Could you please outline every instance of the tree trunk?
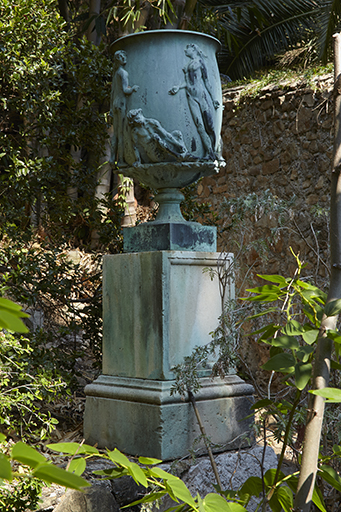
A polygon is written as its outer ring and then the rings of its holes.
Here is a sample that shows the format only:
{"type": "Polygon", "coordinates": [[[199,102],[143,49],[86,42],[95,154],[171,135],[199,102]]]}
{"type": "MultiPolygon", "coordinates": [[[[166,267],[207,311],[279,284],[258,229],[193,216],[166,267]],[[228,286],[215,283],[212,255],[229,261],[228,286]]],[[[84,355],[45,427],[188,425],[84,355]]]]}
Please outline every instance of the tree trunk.
{"type": "MultiPolygon", "coordinates": [[[[30,206],[31,208],[30,221],[31,219],[31,225],[37,229],[41,229],[43,221],[44,213],[46,213],[46,200],[43,192],[41,190],[33,199],[30,206]]],[[[38,157],[43,158],[48,158],[49,154],[48,148],[46,146],[42,147],[40,143],[41,137],[47,135],[46,131],[45,133],[37,133],[34,139],[32,144],[38,157]]]]}
{"type": "MultiPolygon", "coordinates": [[[[73,145],[72,145],[70,150],[70,154],[74,163],[76,164],[80,162],[81,158],[81,148],[77,148],[73,145]]],[[[67,194],[70,199],[72,202],[77,200],[78,196],[78,191],[77,187],[73,186],[68,186],[67,189],[67,194]]],[[[70,175],[72,176],[74,172],[74,167],[70,164],[69,169],[70,175]]]]}
{"type": "MultiPolygon", "coordinates": [[[[111,149],[110,142],[110,136],[112,133],[112,129],[108,129],[109,137],[106,142],[105,153],[101,159],[102,164],[98,170],[97,179],[97,185],[95,193],[95,197],[100,201],[110,192],[111,180],[112,171],[111,170],[111,166],[109,162],[111,149]]],[[[94,249],[98,246],[99,236],[97,231],[93,230],[91,234],[91,248],[94,249]]],[[[107,213],[103,207],[103,205],[99,205],[99,210],[105,215],[107,213]]]]}
{"type": "Polygon", "coordinates": [[[169,20],[165,26],[166,29],[176,29],[187,30],[190,21],[197,3],[197,0],[172,0],[172,5],[174,9],[175,13],[169,12],[169,20]]]}
{"type": "MultiPolygon", "coordinates": [[[[330,285],[327,302],[341,298],[341,178],[340,174],[341,164],[341,34],[336,34],[334,42],[334,123],[335,127],[334,144],[334,151],[331,178],[330,234],[331,262],[331,272],[330,285]]],[[[310,512],[312,497],[316,477],[325,399],[315,395],[311,395],[308,411],[308,415],[303,447],[301,468],[294,508],[295,512],[310,512]]],[[[328,386],[329,381],[332,340],[327,338],[326,331],[336,328],[337,316],[331,317],[323,316],[317,347],[313,377],[313,389],[321,389],[328,386]]]]}
{"type": "Polygon", "coordinates": [[[186,4],[186,0],[172,0],[172,5],[174,9],[174,13],[170,11],[169,12],[169,19],[165,26],[165,29],[177,29],[181,27],[179,27],[180,21],[185,10],[186,4]]]}
{"type": "Polygon", "coordinates": [[[69,27],[69,21],[70,21],[69,17],[69,13],[68,9],[67,2],[66,0],[58,0],[58,4],[60,13],[61,15],[67,23],[69,27]]]}
{"type": "Polygon", "coordinates": [[[179,29],[183,30],[187,30],[188,28],[189,23],[193,14],[196,4],[197,4],[197,0],[186,0],[184,12],[183,12],[181,17],[179,21],[179,29]]]}
{"type": "Polygon", "coordinates": [[[136,32],[140,30],[143,26],[145,26],[149,15],[151,11],[151,5],[148,1],[141,9],[139,18],[135,21],[134,26],[134,31],[136,32]]]}
{"type": "MultiPolygon", "coordinates": [[[[87,39],[93,43],[97,46],[100,44],[101,39],[101,35],[97,33],[95,25],[95,17],[90,23],[88,28],[87,31],[87,39]]],[[[101,4],[101,0],[90,0],[89,11],[89,18],[98,16],[100,14],[101,4]]]]}

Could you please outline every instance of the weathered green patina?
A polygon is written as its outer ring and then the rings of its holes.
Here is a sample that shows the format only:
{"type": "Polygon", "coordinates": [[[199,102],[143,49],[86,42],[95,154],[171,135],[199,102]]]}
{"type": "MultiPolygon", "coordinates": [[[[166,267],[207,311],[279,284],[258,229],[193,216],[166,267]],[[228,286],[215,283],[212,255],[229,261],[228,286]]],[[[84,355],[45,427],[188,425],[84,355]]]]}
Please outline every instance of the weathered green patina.
{"type": "Polygon", "coordinates": [[[124,252],[164,250],[216,251],[216,230],[193,223],[187,224],[180,212],[181,195],[177,190],[195,181],[200,177],[215,173],[223,163],[220,153],[220,134],[223,108],[220,80],[216,57],[220,44],[216,39],[199,33],[174,30],[164,30],[135,34],[119,39],[113,46],[115,62],[112,87],[111,108],[113,119],[112,153],[111,160],[118,171],[158,191],[156,199],[160,205],[158,216],[149,226],[138,226],[125,231],[124,252]]]}

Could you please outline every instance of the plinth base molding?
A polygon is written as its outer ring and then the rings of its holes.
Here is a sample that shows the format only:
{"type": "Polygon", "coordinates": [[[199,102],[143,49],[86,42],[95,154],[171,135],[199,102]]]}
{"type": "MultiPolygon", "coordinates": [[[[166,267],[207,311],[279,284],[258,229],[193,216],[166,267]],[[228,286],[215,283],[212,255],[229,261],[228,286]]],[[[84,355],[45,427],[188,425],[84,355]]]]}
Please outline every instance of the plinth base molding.
{"type": "MultiPolygon", "coordinates": [[[[112,449],[116,447],[123,452],[134,455],[155,457],[164,460],[170,460],[185,456],[191,448],[204,448],[204,443],[200,436],[200,432],[193,408],[187,398],[183,399],[177,394],[169,394],[175,382],[125,378],[103,375],[84,389],[87,396],[84,423],[84,434],[87,444],[97,443],[98,447],[112,449]]],[[[252,418],[245,419],[250,413],[250,408],[253,402],[253,387],[247,384],[234,374],[222,379],[202,378],[202,388],[196,395],[198,409],[208,437],[214,445],[215,452],[247,445],[247,436],[252,418]]]]}

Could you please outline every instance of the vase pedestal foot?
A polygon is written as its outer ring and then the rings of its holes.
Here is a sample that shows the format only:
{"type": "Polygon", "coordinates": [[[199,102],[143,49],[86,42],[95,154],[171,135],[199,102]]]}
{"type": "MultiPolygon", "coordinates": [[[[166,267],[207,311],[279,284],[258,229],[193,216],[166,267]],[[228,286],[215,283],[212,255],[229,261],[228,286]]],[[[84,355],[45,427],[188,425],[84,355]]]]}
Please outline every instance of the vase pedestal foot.
{"type": "Polygon", "coordinates": [[[162,223],[156,222],[147,222],[134,227],[124,229],[124,240],[123,244],[125,253],[133,252],[152,251],[194,251],[211,252],[216,250],[217,238],[217,229],[213,226],[204,226],[198,223],[190,222],[179,223],[175,222],[162,223]]]}

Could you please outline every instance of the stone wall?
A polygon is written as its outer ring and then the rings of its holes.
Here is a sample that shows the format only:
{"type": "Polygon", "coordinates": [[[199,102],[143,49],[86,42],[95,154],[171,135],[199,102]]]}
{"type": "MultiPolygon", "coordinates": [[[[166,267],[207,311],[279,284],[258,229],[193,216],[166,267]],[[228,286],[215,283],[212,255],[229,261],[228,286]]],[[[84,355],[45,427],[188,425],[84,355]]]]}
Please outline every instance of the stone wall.
{"type": "MultiPolygon", "coordinates": [[[[223,94],[225,108],[222,133],[223,155],[226,161],[226,167],[213,177],[204,178],[198,185],[198,193],[201,200],[210,202],[217,212],[224,198],[229,199],[253,193],[261,195],[267,189],[281,200],[289,201],[296,197],[285,227],[279,230],[272,242],[268,239],[279,223],[276,213],[250,215],[244,228],[248,232],[244,244],[247,249],[241,258],[243,271],[239,276],[239,281],[243,280],[248,267],[248,277],[257,282],[257,273],[281,273],[287,276],[294,272],[296,265],[289,249],[290,245],[307,264],[306,276],[322,285],[328,282],[328,236],[327,215],[316,216],[317,210],[325,211],[329,208],[330,175],[333,140],[332,74],[313,77],[308,84],[303,80],[289,81],[267,86],[255,93],[250,85],[226,89],[223,94]],[[259,251],[252,242],[265,240],[267,247],[267,260],[262,259],[259,251]]],[[[233,244],[228,232],[220,240],[220,250],[233,244]]],[[[229,225],[229,212],[225,210],[219,224],[229,225]]]]}

